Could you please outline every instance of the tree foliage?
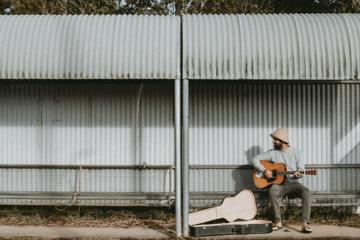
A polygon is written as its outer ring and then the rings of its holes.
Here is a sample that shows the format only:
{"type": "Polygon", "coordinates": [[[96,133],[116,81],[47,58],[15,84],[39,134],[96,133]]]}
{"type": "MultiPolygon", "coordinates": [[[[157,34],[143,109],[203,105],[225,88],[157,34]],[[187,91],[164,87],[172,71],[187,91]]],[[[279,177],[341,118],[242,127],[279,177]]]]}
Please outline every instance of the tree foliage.
{"type": "Polygon", "coordinates": [[[252,13],[269,13],[273,12],[273,5],[272,1],[266,0],[241,0],[243,1],[235,0],[193,0],[190,7],[188,8],[188,12],[194,14],[229,14],[252,13]]]}
{"type": "Polygon", "coordinates": [[[11,8],[12,5],[11,0],[0,0],[0,15],[2,15],[6,14],[6,10],[11,8]]]}
{"type": "Polygon", "coordinates": [[[232,14],[273,13],[360,13],[360,0],[265,0],[0,0],[0,14],[155,14],[160,15],[203,14],[232,14]]]}
{"type": "Polygon", "coordinates": [[[116,1],[100,0],[38,0],[12,0],[12,13],[15,14],[111,14],[115,13],[116,1]]]}
{"type": "Polygon", "coordinates": [[[19,15],[22,14],[155,14],[164,15],[175,14],[175,4],[174,0],[101,0],[7,0],[11,2],[12,10],[11,14],[19,15]]]}

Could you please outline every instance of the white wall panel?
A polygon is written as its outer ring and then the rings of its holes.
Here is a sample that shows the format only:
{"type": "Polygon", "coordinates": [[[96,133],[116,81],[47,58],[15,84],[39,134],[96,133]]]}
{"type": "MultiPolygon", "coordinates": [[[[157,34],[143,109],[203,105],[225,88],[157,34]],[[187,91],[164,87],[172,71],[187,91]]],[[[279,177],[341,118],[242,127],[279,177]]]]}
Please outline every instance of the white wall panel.
{"type": "Polygon", "coordinates": [[[359,103],[358,99],[360,93],[358,84],[339,85],[331,84],[283,84],[274,82],[270,84],[237,84],[233,83],[221,84],[196,83],[191,85],[190,116],[190,164],[231,164],[249,164],[252,157],[259,153],[272,148],[272,140],[269,134],[282,126],[289,131],[290,144],[303,150],[305,164],[359,163],[355,155],[360,153],[356,149],[360,143],[358,139],[360,134],[359,128],[360,118],[359,103]],[[344,158],[354,150],[353,157],[344,158]]]}
{"type": "Polygon", "coordinates": [[[141,84],[96,84],[82,83],[34,84],[6,83],[0,85],[0,99],[1,103],[0,118],[0,164],[36,164],[91,165],[134,165],[146,163],[148,165],[174,165],[174,132],[173,109],[173,84],[145,84],[141,88],[141,84]]]}
{"type": "MultiPolygon", "coordinates": [[[[238,192],[245,188],[258,192],[259,190],[253,184],[252,169],[236,169],[231,165],[249,165],[255,155],[273,148],[272,139],[269,134],[278,128],[283,127],[289,131],[290,145],[302,150],[304,163],[309,164],[329,165],[338,164],[343,167],[320,167],[316,176],[304,176],[303,183],[313,191],[357,191],[359,187],[358,180],[359,168],[345,167],[341,164],[360,164],[360,85],[356,84],[304,83],[265,82],[231,83],[213,83],[196,81],[190,84],[190,130],[189,159],[190,165],[200,165],[200,169],[195,166],[190,170],[190,192],[238,192]],[[215,165],[222,165],[218,170],[215,165]],[[206,165],[212,165],[208,170],[206,165]]],[[[191,204],[211,204],[219,201],[198,201],[192,200],[191,204]]]]}

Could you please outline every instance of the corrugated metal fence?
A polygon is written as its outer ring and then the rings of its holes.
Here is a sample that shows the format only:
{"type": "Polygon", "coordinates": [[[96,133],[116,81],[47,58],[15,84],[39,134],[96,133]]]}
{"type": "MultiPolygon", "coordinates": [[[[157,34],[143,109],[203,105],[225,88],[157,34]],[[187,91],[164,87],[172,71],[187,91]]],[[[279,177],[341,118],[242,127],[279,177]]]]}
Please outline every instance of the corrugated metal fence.
{"type": "MultiPolygon", "coordinates": [[[[0,133],[1,146],[0,151],[0,166],[8,166],[1,170],[2,183],[0,193],[13,194],[30,193],[34,195],[46,192],[51,195],[56,192],[68,195],[81,191],[83,196],[86,193],[116,193],[120,194],[158,193],[174,196],[174,135],[173,84],[165,83],[160,84],[122,83],[80,83],[50,82],[52,83],[3,83],[0,87],[1,110],[0,115],[1,122],[0,133]],[[34,165],[41,166],[38,168],[26,168],[34,165]],[[74,166],[67,170],[65,165],[74,166]],[[94,166],[86,170],[85,166],[94,166]],[[15,167],[10,169],[9,163],[15,167]],[[103,169],[96,169],[97,165],[103,169]],[[149,169],[148,165],[154,168],[149,169]]],[[[40,200],[16,201],[14,203],[60,203],[55,200],[45,202],[40,200]]],[[[167,196],[164,201],[156,201],[156,203],[169,204],[167,196]]],[[[81,203],[96,203],[92,201],[82,201],[81,203]]],[[[65,203],[70,201],[59,201],[65,203]]]]}
{"type": "Polygon", "coordinates": [[[175,118],[176,107],[180,100],[180,71],[184,82],[190,81],[190,129],[189,146],[191,203],[195,206],[219,202],[203,200],[202,196],[215,193],[222,197],[246,188],[256,191],[252,182],[249,161],[256,154],[271,148],[270,133],[279,127],[288,128],[292,145],[303,150],[306,166],[319,168],[317,177],[305,178],[305,183],[315,193],[336,194],[342,192],[359,194],[358,178],[360,159],[360,92],[358,79],[360,68],[360,15],[308,14],[280,15],[267,15],[163,16],[0,16],[0,97],[1,103],[0,120],[0,158],[2,184],[0,189],[1,203],[35,204],[132,205],[146,204],[167,205],[174,201],[174,168],[176,156],[175,122],[180,120],[180,113],[175,118]],[[237,80],[229,83],[223,80],[237,80]]]}
{"type": "MultiPolygon", "coordinates": [[[[193,197],[192,206],[199,206],[210,201],[199,201],[199,196],[214,193],[233,194],[245,188],[258,192],[262,192],[254,186],[252,176],[253,169],[250,165],[253,157],[260,153],[272,148],[272,138],[268,135],[278,128],[283,127],[289,130],[290,145],[301,149],[303,158],[308,168],[318,168],[318,176],[306,176],[303,183],[314,192],[332,194],[344,191],[356,193],[360,188],[357,176],[360,172],[360,84],[305,83],[265,82],[241,83],[236,82],[212,83],[196,82],[190,85],[190,141],[189,145],[190,159],[190,192],[193,197]]],[[[209,203],[218,203],[213,200],[209,203]]]]}

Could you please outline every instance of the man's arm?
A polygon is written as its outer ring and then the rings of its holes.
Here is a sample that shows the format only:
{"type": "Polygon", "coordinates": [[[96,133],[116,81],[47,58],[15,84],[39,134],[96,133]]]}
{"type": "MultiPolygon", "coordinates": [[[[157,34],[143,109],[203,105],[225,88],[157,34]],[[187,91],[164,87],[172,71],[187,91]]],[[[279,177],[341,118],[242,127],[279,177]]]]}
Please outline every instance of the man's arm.
{"type": "Polygon", "coordinates": [[[302,178],[302,174],[299,172],[298,171],[305,171],[305,164],[302,157],[302,153],[299,149],[298,155],[297,153],[296,158],[297,162],[296,163],[297,167],[297,172],[293,175],[297,178],[302,178]]]}
{"type": "Polygon", "coordinates": [[[252,159],[252,165],[257,169],[258,169],[262,172],[263,172],[267,169],[265,167],[260,164],[260,160],[269,160],[267,161],[271,160],[270,151],[268,151],[263,153],[262,153],[256,156],[252,159]]]}

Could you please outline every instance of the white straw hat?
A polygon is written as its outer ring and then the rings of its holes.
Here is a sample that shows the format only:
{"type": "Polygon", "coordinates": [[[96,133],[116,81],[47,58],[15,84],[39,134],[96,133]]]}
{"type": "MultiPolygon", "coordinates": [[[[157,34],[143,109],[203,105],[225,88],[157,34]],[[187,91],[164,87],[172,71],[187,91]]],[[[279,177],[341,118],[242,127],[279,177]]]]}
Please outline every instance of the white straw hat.
{"type": "Polygon", "coordinates": [[[277,139],[278,139],[288,144],[289,144],[289,142],[288,133],[286,129],[282,128],[278,129],[273,133],[269,135],[272,136],[270,137],[277,139]]]}

